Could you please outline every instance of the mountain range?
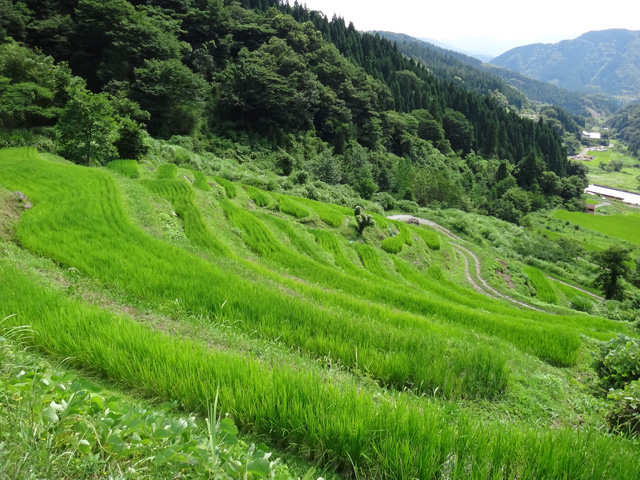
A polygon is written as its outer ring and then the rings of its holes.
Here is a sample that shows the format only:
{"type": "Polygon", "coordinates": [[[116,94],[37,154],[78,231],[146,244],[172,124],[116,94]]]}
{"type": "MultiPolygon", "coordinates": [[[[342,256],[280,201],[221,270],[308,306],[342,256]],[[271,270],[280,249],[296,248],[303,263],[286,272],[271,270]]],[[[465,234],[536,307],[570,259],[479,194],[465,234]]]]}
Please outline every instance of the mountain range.
{"type": "Polygon", "coordinates": [[[592,31],[584,34],[573,40],[566,40],[553,44],[534,44],[515,48],[493,59],[491,64],[509,69],[527,76],[556,85],[565,89],[583,93],[604,93],[626,103],[631,102],[640,98],[640,32],[621,29],[611,29],[600,31],[592,31]]]}

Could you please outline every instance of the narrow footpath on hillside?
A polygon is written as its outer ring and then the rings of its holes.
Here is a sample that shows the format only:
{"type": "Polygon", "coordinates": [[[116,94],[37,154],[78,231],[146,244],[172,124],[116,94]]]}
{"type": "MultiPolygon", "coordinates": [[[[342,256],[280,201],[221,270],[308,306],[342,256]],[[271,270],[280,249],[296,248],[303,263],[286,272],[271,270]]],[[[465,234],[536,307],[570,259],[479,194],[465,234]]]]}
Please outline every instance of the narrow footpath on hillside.
{"type": "MultiPolygon", "coordinates": [[[[476,291],[490,298],[497,298],[506,300],[526,308],[542,312],[546,311],[527,304],[509,296],[499,292],[488,284],[481,274],[481,264],[480,260],[472,251],[458,243],[450,242],[457,254],[463,259],[464,265],[464,273],[467,280],[476,291]],[[475,274],[478,281],[471,275],[470,266],[470,261],[474,263],[475,267],[475,274]]],[[[452,240],[459,242],[463,240],[446,228],[430,220],[420,218],[410,215],[395,215],[386,217],[389,219],[410,223],[417,222],[422,225],[426,225],[439,231],[452,240]]]]}

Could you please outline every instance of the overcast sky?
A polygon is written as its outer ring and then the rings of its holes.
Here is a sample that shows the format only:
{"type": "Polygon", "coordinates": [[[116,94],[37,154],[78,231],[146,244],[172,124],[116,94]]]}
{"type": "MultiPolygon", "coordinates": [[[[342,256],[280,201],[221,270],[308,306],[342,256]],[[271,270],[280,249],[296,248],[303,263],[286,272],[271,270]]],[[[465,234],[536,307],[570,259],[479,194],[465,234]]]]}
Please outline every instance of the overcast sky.
{"type": "Polygon", "coordinates": [[[308,8],[322,11],[330,18],[336,13],[348,22],[352,21],[358,30],[384,30],[443,41],[473,37],[507,40],[511,48],[520,44],[540,42],[550,43],[565,39],[574,38],[587,31],[617,28],[640,30],[640,0],[531,0],[527,1],[505,0],[297,0],[302,4],[306,4],[308,8]]]}

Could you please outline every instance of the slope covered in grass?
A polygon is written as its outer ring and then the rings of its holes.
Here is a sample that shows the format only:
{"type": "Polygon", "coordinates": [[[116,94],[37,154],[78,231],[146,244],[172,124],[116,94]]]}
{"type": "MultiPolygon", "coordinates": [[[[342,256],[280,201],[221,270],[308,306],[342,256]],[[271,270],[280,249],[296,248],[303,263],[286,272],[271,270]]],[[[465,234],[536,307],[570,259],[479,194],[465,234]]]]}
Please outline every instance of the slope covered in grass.
{"type": "Polygon", "coordinates": [[[195,190],[175,165],[141,172],[142,180],[123,179],[107,171],[49,162],[30,149],[0,150],[0,187],[24,192],[34,204],[14,226],[19,246],[119,294],[124,302],[139,303],[152,310],[167,311],[178,319],[194,318],[276,346],[286,353],[287,361],[236,348],[233,342],[218,350],[199,337],[183,338],[68,296],[65,289],[46,287],[11,258],[0,260],[0,316],[10,316],[2,328],[28,324],[37,332],[28,342],[58,357],[72,357],[73,362],[156,397],[177,400],[201,412],[219,385],[222,405],[244,430],[268,436],[272,442],[291,445],[296,453],[363,478],[494,478],[513,477],[632,478],[638,475],[634,443],[605,436],[592,428],[547,430],[525,420],[501,422],[456,404],[493,406],[528,393],[525,378],[541,367],[560,378],[585,369],[591,337],[607,339],[630,331],[626,325],[587,315],[556,315],[521,310],[502,301],[486,298],[448,278],[456,262],[445,263],[437,233],[423,236],[405,224],[371,228],[360,235],[353,225],[344,226],[350,213],[346,208],[298,198],[291,200],[309,212],[303,219],[278,211],[280,195],[269,195],[277,201],[252,209],[242,188],[237,189],[237,198],[218,198],[223,192],[195,190]],[[147,233],[128,219],[118,183],[127,180],[174,210],[188,242],[171,244],[147,233]],[[391,255],[381,246],[392,227],[404,241],[402,250],[391,255]]]}

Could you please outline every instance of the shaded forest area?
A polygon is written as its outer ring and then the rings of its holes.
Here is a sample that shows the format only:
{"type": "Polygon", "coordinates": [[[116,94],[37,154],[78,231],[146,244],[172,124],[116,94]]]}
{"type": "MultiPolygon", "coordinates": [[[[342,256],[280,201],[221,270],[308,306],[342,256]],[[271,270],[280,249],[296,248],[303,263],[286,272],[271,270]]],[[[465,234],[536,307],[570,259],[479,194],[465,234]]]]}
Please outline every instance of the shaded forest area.
{"type": "Polygon", "coordinates": [[[273,171],[297,184],[320,182],[349,185],[363,198],[389,204],[388,198],[416,201],[420,205],[448,206],[489,213],[517,223],[527,212],[560,202],[578,209],[586,172],[578,165],[568,162],[563,142],[551,123],[522,118],[492,98],[436,78],[429,71],[400,53],[395,44],[377,35],[362,33],[338,18],[329,19],[298,4],[291,6],[275,0],[247,0],[240,2],[216,0],[23,0],[0,0],[0,126],[6,139],[13,130],[38,128],[52,139],[56,150],[77,163],[106,162],[115,158],[143,158],[148,148],[147,134],[172,142],[186,143],[195,151],[250,150],[249,158],[268,158],[273,171]]]}

